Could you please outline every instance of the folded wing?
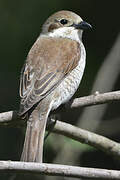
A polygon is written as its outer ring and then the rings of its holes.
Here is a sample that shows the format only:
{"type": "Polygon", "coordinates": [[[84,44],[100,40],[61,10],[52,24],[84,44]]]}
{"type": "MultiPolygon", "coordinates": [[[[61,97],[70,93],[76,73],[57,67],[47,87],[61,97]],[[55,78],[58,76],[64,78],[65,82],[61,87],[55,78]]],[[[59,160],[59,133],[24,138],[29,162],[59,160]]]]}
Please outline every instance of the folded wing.
{"type": "Polygon", "coordinates": [[[39,37],[31,49],[29,53],[25,64],[23,68],[21,73],[20,84],[20,94],[21,100],[19,114],[22,115],[28,111],[29,109],[46,96],[57,87],[66,76],[77,66],[78,62],[80,59],[80,48],[79,43],[73,40],[69,39],[59,38],[55,38],[39,37]]]}

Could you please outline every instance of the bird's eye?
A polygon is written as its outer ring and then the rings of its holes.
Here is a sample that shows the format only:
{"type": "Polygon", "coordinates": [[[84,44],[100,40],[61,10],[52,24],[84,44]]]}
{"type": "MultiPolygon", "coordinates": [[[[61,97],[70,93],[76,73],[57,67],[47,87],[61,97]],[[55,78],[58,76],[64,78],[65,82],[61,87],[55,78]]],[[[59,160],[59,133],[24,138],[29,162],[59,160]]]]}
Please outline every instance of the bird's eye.
{"type": "Polygon", "coordinates": [[[60,23],[63,25],[67,24],[68,22],[69,21],[65,19],[61,19],[63,20],[60,20],[60,23]]]}

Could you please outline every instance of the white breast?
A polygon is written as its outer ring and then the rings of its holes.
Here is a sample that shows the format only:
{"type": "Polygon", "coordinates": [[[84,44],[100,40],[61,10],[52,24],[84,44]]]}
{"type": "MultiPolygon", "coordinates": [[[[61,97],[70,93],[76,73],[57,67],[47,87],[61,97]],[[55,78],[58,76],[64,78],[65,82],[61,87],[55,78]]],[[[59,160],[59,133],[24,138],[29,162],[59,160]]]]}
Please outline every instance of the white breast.
{"type": "Polygon", "coordinates": [[[79,86],[80,83],[84,72],[85,64],[86,54],[85,49],[82,43],[80,41],[81,51],[81,57],[79,61],[78,66],[74,69],[73,69],[71,73],[66,76],[66,77],[53,92],[54,96],[52,106],[52,110],[56,109],[58,107],[62,104],[67,103],[65,102],[69,101],[76,91],[79,86]]]}

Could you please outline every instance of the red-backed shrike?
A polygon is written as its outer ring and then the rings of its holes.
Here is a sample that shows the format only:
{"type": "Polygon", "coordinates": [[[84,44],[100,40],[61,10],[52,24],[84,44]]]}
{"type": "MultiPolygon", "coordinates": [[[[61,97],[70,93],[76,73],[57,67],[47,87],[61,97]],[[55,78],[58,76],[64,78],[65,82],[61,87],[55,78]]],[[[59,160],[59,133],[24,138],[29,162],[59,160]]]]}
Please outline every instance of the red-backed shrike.
{"type": "Polygon", "coordinates": [[[20,94],[21,100],[19,114],[21,116],[28,114],[27,126],[25,139],[24,146],[21,158],[21,161],[42,162],[43,147],[44,137],[47,119],[50,112],[58,107],[62,104],[67,102],[73,96],[77,89],[80,83],[84,70],[85,66],[86,52],[84,46],[82,42],[82,33],[84,29],[91,28],[91,25],[82,20],[81,17],[74,13],[69,11],[59,11],[48,18],[46,22],[42,25],[42,31],[40,35],[32,47],[29,53],[21,73],[20,86],[20,94]]]}

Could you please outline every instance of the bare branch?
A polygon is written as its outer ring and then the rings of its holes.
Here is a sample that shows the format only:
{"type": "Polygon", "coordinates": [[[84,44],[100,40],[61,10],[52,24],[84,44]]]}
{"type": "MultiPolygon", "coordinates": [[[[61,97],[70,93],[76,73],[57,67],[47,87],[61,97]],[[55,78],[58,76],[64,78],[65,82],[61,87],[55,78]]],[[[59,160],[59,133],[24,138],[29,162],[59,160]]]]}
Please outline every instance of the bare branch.
{"type": "Polygon", "coordinates": [[[115,101],[119,101],[120,99],[120,91],[113,91],[115,92],[111,92],[100,94],[99,92],[95,92],[95,94],[93,95],[83,97],[74,99],[73,104],[72,102],[71,108],[79,107],[88,106],[96,105],[100,104],[107,103],[115,101]]]}
{"type": "Polygon", "coordinates": [[[56,121],[56,123],[52,131],[52,132],[66,136],[78,141],[82,143],[84,143],[90,145],[103,151],[114,156],[115,156],[120,159],[120,144],[113,141],[107,138],[88,131],[74,126],[64,122],[56,121]]]}
{"type": "MultiPolygon", "coordinates": [[[[53,132],[64,135],[71,138],[83,143],[91,145],[106,152],[119,158],[120,158],[120,144],[108,139],[104,137],[79,128],[73,126],[69,124],[57,121],[52,131],[53,132]]],[[[72,109],[74,107],[87,106],[94,105],[102,103],[108,103],[108,102],[120,100],[120,91],[114,91],[116,92],[112,92],[101,94],[97,93],[94,95],[83,97],[79,98],[74,100],[73,104],[71,105],[72,109]]],[[[17,116],[17,112],[15,111],[12,111],[8,112],[0,113],[0,125],[15,126],[15,127],[18,126],[25,125],[25,121],[24,121],[17,116]]]]}
{"type": "MultiPolygon", "coordinates": [[[[54,128],[52,125],[52,132],[66,136],[85,144],[92,145],[92,146],[101,150],[107,153],[113,155],[111,156],[115,156],[120,159],[120,144],[113,141],[107,138],[96,134],[80,128],[74,126],[67,123],[62,122],[58,121],[57,120],[55,124],[54,122],[56,121],[52,119],[52,120],[54,124],[54,128]]],[[[2,116],[2,123],[4,122],[3,119],[5,118],[5,114],[10,115],[10,118],[7,119],[8,125],[12,123],[12,126],[16,125],[18,123],[23,120],[17,120],[12,122],[11,115],[14,112],[10,111],[12,112],[2,113],[1,112],[2,116]]],[[[51,128],[49,125],[49,130],[51,130],[51,128]]],[[[6,125],[6,122],[5,123],[6,125]]]]}
{"type": "Polygon", "coordinates": [[[18,173],[24,173],[29,174],[27,173],[34,174],[42,174],[52,176],[64,176],[69,177],[88,178],[97,179],[97,178],[102,180],[106,179],[112,180],[112,179],[116,180],[120,179],[120,171],[114,170],[110,170],[91,168],[78,167],[63,165],[51,164],[41,163],[43,164],[37,163],[20,162],[4,161],[0,161],[0,172],[18,173]]]}
{"type": "MultiPolygon", "coordinates": [[[[97,105],[105,103],[113,102],[118,101],[120,101],[120,91],[113,91],[115,92],[111,92],[100,94],[99,92],[95,92],[95,94],[93,95],[82,97],[74,99],[73,103],[71,104],[71,108],[74,108],[88,106],[97,105]]],[[[12,121],[16,121],[16,119],[20,119],[19,118],[17,114],[17,111],[10,111],[8,112],[0,113],[0,124],[3,123],[1,124],[5,123],[3,124],[9,123],[12,119],[12,121]]]]}
{"type": "Polygon", "coordinates": [[[7,111],[9,112],[0,113],[0,123],[7,123],[12,120],[13,121],[17,119],[18,119],[17,112],[18,111],[7,111]]]}
{"type": "Polygon", "coordinates": [[[20,118],[17,113],[17,111],[10,111],[6,112],[0,113],[0,125],[3,126],[3,125],[9,127],[7,126],[14,127],[12,126],[16,127],[19,127],[25,125],[25,121],[21,119],[20,118]]]}

